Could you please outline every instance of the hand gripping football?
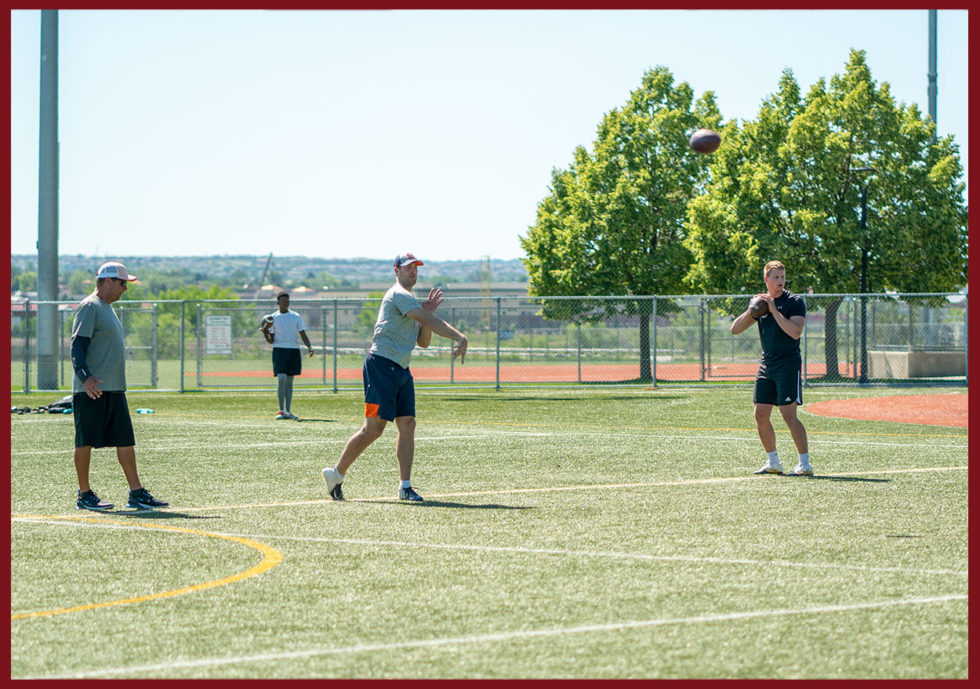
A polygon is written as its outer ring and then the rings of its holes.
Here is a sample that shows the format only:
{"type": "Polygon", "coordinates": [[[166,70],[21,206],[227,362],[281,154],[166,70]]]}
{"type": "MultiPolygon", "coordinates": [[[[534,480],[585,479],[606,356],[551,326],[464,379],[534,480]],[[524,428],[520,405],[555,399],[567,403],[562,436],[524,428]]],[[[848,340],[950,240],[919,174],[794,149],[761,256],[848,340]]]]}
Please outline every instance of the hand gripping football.
{"type": "Polygon", "coordinates": [[[749,312],[750,316],[756,319],[768,313],[769,309],[768,302],[760,296],[754,296],[749,303],[749,312]]]}

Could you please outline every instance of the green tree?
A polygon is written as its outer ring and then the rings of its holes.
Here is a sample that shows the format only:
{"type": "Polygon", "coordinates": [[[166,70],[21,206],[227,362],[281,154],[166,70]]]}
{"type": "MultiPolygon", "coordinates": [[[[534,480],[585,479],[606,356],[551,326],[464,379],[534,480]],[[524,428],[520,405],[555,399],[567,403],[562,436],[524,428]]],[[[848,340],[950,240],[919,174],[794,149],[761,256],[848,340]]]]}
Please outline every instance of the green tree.
{"type": "MultiPolygon", "coordinates": [[[[179,337],[181,329],[181,302],[189,302],[184,306],[185,334],[189,339],[193,337],[198,325],[198,315],[197,302],[207,300],[239,301],[238,296],[229,288],[223,288],[214,283],[206,288],[195,285],[187,285],[151,294],[149,286],[143,283],[140,275],[140,281],[129,286],[118,303],[122,309],[135,302],[171,302],[159,304],[157,339],[160,355],[166,357],[177,356],[179,352],[179,337]]],[[[127,341],[131,344],[148,345],[152,338],[152,321],[148,319],[133,319],[127,330],[127,341]]],[[[255,316],[246,309],[233,309],[231,313],[234,332],[250,332],[257,327],[255,316]]]]}
{"type": "Polygon", "coordinates": [[[381,297],[383,299],[385,291],[372,291],[367,296],[367,300],[362,305],[355,319],[354,331],[364,336],[369,337],[373,335],[375,325],[377,320],[381,297]]]}
{"type": "MultiPolygon", "coordinates": [[[[700,127],[718,128],[721,118],[710,90],[695,101],[693,89],[685,82],[675,85],[673,75],[663,66],[646,72],[624,106],[612,110],[602,118],[592,152],[576,147],[570,168],[553,170],[550,192],[538,206],[536,222],[520,240],[527,257],[523,259],[529,278],[528,294],[540,296],[569,295],[634,295],[677,294],[684,289],[683,279],[692,258],[683,241],[687,205],[703,188],[708,170],[706,157],[694,152],[686,145],[691,132],[700,127]]],[[[594,319],[619,309],[640,317],[640,380],[650,381],[650,322],[652,302],[648,299],[617,303],[583,300],[546,303],[541,313],[546,317],[559,319],[573,312],[578,320],[594,319]]]]}
{"type": "MultiPolygon", "coordinates": [[[[692,202],[689,209],[686,243],[695,260],[685,280],[694,289],[715,293],[758,292],[764,263],[773,259],[783,260],[796,291],[859,293],[862,251],[868,252],[868,291],[941,291],[958,289],[967,282],[967,217],[958,148],[951,136],[935,139],[935,125],[913,105],[895,104],[888,84],[874,82],[862,51],[853,50],[843,74],[816,83],[804,99],[790,69],[783,72],[777,92],[764,100],[757,118],[740,128],[730,122],[723,134],[726,144],[712,157],[711,180],[706,193],[692,202]],[[860,221],[860,190],[867,183],[867,234],[862,236],[860,221]],[[875,169],[870,175],[852,172],[861,166],[875,169]]],[[[829,376],[838,375],[837,314],[841,299],[826,304],[825,359],[829,376]]]]}
{"type": "Polygon", "coordinates": [[[12,286],[14,291],[29,292],[37,291],[37,271],[26,270],[19,273],[12,281],[12,286]]]}
{"type": "Polygon", "coordinates": [[[67,289],[69,294],[73,296],[86,295],[90,294],[93,290],[95,285],[95,278],[91,272],[82,270],[77,270],[72,272],[67,281],[67,289]]]}

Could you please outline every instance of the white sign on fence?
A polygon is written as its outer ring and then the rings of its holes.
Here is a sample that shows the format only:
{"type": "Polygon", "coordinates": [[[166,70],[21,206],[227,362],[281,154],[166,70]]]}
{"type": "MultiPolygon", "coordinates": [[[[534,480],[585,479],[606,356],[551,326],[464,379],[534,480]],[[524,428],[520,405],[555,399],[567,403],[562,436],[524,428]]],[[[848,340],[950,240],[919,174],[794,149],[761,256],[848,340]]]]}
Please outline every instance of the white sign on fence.
{"type": "Polygon", "coordinates": [[[232,324],[230,315],[210,315],[205,317],[206,331],[206,354],[232,354],[232,324]]]}

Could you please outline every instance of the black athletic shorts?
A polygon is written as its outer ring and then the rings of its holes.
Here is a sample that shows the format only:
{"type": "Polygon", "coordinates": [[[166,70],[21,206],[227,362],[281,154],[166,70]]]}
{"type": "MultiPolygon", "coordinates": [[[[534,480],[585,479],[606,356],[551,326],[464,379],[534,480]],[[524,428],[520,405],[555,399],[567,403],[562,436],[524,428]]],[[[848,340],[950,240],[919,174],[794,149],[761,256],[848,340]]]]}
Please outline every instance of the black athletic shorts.
{"type": "Polygon", "coordinates": [[[84,392],[73,394],[73,413],[75,425],[75,447],[127,447],[135,445],[135,437],[125,392],[121,391],[103,391],[99,399],[92,399],[84,392]]]}
{"type": "Polygon", "coordinates": [[[753,400],[757,404],[762,404],[782,406],[794,403],[798,405],[802,405],[802,363],[794,363],[776,366],[761,364],[756,377],[753,400]]]}
{"type": "Polygon", "coordinates": [[[363,381],[365,397],[365,417],[377,417],[389,421],[402,416],[415,416],[415,393],[414,380],[410,370],[384,357],[368,353],[363,366],[363,381]]]}
{"type": "Polygon", "coordinates": [[[283,374],[290,376],[300,375],[302,370],[302,361],[299,349],[289,348],[279,348],[275,347],[272,349],[273,371],[273,375],[276,376],[283,374]]]}

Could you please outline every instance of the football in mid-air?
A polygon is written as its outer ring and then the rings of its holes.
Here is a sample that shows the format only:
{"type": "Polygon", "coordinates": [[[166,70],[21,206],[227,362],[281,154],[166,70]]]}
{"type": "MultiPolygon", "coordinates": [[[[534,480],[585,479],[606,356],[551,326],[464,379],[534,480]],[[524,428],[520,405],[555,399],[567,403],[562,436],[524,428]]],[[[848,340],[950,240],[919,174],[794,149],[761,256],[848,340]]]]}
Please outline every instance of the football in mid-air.
{"type": "Polygon", "coordinates": [[[718,149],[721,143],[721,138],[719,134],[713,130],[705,128],[698,128],[692,135],[689,141],[689,146],[694,150],[703,154],[708,154],[712,153],[718,149]]]}
{"type": "Polygon", "coordinates": [[[754,296],[749,303],[749,314],[754,318],[758,318],[768,313],[769,309],[768,302],[760,296],[754,296]]]}

